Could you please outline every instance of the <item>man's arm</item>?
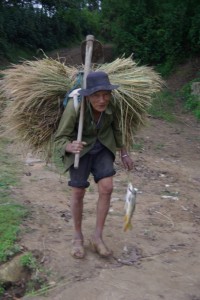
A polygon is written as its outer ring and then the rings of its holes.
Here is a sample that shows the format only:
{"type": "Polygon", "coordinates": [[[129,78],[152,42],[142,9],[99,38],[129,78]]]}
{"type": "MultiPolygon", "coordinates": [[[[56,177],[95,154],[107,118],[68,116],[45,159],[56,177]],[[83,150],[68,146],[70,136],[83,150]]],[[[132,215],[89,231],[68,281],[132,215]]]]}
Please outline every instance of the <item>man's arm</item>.
{"type": "Polygon", "coordinates": [[[77,114],[74,108],[73,101],[74,100],[69,100],[69,101],[62,116],[57,130],[55,136],[54,140],[56,147],[56,148],[61,155],[62,156],[64,156],[68,146],[76,137],[75,127],[77,119],[77,114]]]}

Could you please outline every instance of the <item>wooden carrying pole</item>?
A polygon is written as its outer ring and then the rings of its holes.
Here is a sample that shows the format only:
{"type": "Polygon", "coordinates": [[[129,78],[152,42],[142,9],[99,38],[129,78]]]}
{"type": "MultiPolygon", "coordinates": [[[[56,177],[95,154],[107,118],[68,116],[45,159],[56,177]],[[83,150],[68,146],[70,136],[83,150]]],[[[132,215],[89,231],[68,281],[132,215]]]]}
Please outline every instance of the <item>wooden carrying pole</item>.
{"type": "MultiPolygon", "coordinates": [[[[86,43],[85,60],[84,71],[82,88],[85,89],[86,87],[86,79],[91,67],[92,56],[93,52],[93,48],[94,36],[92,35],[88,35],[86,38],[86,43]]],[[[82,136],[83,128],[84,117],[85,101],[84,96],[82,96],[82,98],[80,110],[79,122],[78,131],[77,140],[80,141],[82,140],[82,136]]],[[[78,168],[79,164],[80,155],[79,153],[75,154],[74,167],[74,168],[78,168]]]]}

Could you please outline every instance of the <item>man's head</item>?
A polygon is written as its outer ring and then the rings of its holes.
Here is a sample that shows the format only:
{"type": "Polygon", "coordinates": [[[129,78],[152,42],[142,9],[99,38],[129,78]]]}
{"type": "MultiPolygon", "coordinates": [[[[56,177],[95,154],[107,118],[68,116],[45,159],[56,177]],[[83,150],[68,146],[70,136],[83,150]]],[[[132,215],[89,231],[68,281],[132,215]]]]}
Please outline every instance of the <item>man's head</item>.
{"type": "Polygon", "coordinates": [[[86,80],[86,89],[81,89],[79,92],[80,95],[85,96],[89,96],[97,92],[102,91],[111,91],[118,88],[120,86],[116,85],[113,85],[110,83],[108,75],[105,72],[101,71],[97,71],[95,72],[90,72],[87,77],[86,80]]]}

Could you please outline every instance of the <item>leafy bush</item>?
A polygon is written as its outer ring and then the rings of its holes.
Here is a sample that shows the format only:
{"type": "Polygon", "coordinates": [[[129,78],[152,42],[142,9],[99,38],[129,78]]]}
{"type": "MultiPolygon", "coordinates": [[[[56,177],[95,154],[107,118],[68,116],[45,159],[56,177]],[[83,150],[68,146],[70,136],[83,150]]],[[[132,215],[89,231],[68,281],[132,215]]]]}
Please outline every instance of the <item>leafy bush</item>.
{"type": "Polygon", "coordinates": [[[200,119],[200,95],[193,95],[192,92],[192,83],[195,82],[200,82],[200,78],[197,78],[192,81],[191,81],[184,86],[179,93],[184,102],[184,105],[185,109],[192,112],[199,121],[200,119]]]}

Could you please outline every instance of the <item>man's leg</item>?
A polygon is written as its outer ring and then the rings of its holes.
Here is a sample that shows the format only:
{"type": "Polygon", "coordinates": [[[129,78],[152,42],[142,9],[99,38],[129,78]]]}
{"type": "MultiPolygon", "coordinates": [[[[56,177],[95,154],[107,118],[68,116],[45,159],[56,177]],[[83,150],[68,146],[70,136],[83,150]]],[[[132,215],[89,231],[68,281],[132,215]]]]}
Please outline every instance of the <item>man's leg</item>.
{"type": "Polygon", "coordinates": [[[111,251],[107,248],[103,240],[103,231],[107,215],[109,210],[110,204],[111,195],[113,190],[113,177],[108,177],[101,179],[98,183],[99,198],[98,200],[97,207],[97,211],[96,226],[95,231],[92,237],[91,243],[92,243],[96,251],[102,256],[107,257],[111,255],[111,251]]]}
{"type": "Polygon", "coordinates": [[[72,189],[71,206],[71,212],[74,225],[74,232],[72,244],[72,249],[71,254],[76,258],[83,258],[85,254],[83,246],[84,238],[83,240],[82,228],[82,224],[83,204],[83,200],[85,193],[85,188],[77,188],[73,187],[72,189]]]}

